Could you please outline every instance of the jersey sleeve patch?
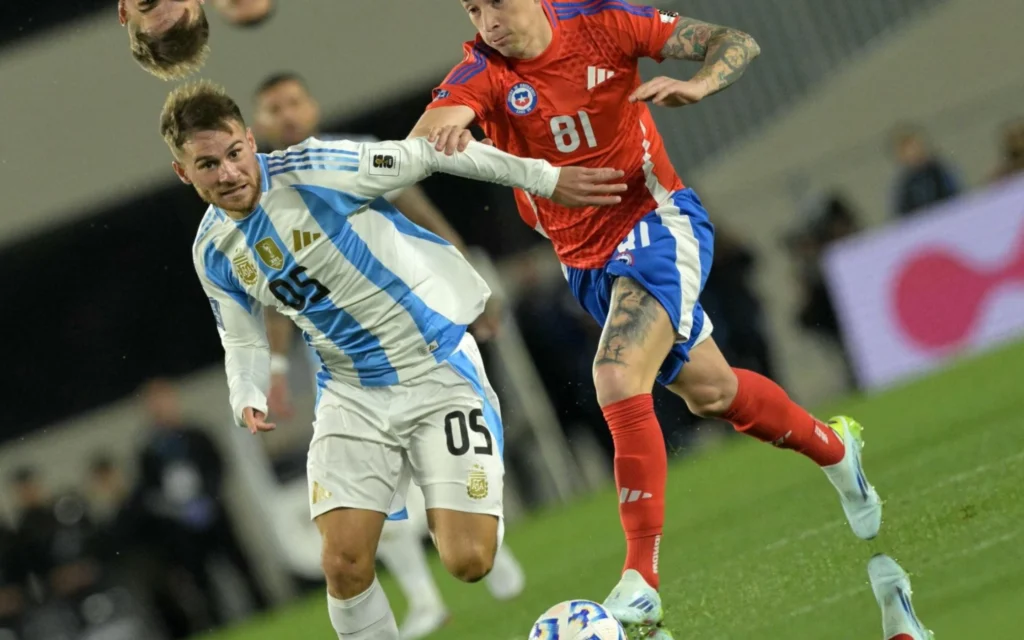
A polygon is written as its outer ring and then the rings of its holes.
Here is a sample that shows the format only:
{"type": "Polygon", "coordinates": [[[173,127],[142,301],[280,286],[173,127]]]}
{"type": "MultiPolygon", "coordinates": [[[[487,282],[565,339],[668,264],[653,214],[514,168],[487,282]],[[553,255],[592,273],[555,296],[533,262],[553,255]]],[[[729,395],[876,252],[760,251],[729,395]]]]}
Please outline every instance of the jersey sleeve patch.
{"type": "Polygon", "coordinates": [[[401,157],[400,153],[398,149],[377,149],[373,152],[368,172],[370,176],[396,177],[400,175],[401,157]]]}

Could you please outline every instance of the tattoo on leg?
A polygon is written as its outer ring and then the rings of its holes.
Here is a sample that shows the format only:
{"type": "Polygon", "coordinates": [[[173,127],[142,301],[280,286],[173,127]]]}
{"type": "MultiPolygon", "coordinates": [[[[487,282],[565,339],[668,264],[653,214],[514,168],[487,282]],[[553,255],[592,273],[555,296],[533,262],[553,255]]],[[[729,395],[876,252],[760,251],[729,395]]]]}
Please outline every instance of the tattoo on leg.
{"type": "Polygon", "coordinates": [[[650,328],[656,318],[658,303],[638,282],[623,277],[613,292],[612,307],[600,341],[596,365],[608,364],[627,365],[623,357],[627,349],[642,344],[646,338],[650,328]]]}

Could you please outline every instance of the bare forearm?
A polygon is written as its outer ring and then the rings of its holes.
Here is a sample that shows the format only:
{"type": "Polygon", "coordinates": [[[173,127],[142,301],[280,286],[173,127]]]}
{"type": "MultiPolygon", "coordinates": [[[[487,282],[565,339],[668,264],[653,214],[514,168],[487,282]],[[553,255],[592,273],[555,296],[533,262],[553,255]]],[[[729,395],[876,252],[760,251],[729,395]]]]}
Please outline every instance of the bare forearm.
{"type": "Polygon", "coordinates": [[[469,127],[475,118],[475,113],[469,107],[458,105],[460,106],[443,107],[425,111],[408,136],[410,138],[427,137],[434,130],[449,126],[455,126],[463,128],[469,127]]]}
{"type": "Polygon", "coordinates": [[[693,80],[701,80],[707,83],[709,95],[719,92],[732,84],[741,77],[749,65],[760,52],[759,46],[753,38],[747,34],[736,30],[725,30],[709,42],[706,57],[702,69],[694,76],[693,80]]]}
{"type": "Polygon", "coordinates": [[[414,185],[402,191],[394,201],[394,205],[411,221],[420,226],[448,241],[466,256],[468,250],[462,238],[430,200],[420,186],[414,185]]]}
{"type": "Polygon", "coordinates": [[[692,80],[705,82],[709,95],[720,92],[740,78],[750,64],[760,53],[760,47],[750,35],[738,30],[684,17],[679,19],[675,30],[663,48],[661,54],[666,58],[700,61],[704,63],[692,80]]]}

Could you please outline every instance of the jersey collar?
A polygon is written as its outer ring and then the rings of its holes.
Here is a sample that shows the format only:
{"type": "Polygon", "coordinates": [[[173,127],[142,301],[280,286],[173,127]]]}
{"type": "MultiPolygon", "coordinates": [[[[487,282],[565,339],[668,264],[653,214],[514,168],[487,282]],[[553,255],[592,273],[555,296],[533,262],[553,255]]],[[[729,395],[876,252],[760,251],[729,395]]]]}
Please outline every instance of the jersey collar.
{"type": "Polygon", "coordinates": [[[257,159],[260,167],[261,179],[261,192],[266,193],[270,187],[270,180],[268,172],[267,156],[264,154],[257,154],[257,159]]]}

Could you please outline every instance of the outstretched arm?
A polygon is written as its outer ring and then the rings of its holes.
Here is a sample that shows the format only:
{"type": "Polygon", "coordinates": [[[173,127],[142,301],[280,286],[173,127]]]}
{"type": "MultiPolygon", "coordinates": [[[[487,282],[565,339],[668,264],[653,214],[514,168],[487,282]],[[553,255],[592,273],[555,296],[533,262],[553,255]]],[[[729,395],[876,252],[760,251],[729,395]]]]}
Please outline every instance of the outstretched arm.
{"type": "Polygon", "coordinates": [[[619,203],[622,199],[616,194],[625,190],[625,184],[608,184],[624,175],[619,170],[572,167],[555,167],[547,161],[514,156],[479,142],[470,142],[462,152],[451,155],[437,149],[427,138],[421,138],[361,145],[359,169],[351,188],[365,196],[376,197],[394,189],[409,186],[435,173],[443,173],[522,189],[530,193],[570,207],[599,206],[619,203]]]}

